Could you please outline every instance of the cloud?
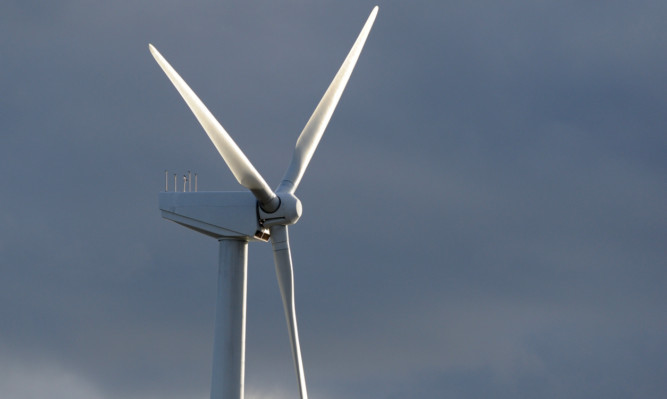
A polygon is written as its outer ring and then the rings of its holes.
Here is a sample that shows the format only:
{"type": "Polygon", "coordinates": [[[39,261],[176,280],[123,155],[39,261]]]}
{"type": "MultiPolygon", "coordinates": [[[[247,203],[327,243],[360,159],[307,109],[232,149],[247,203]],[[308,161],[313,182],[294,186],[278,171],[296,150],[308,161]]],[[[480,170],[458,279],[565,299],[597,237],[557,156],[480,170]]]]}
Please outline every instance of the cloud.
{"type": "Polygon", "coordinates": [[[0,383],[3,396],[10,397],[14,399],[33,399],[47,397],[58,399],[62,398],[77,399],[104,399],[98,390],[75,372],[64,370],[58,365],[38,365],[34,364],[26,365],[21,364],[14,359],[13,364],[0,363],[0,383]]]}
{"type": "MultiPolygon", "coordinates": [[[[430,396],[477,397],[664,396],[665,279],[665,132],[664,4],[648,1],[595,4],[516,1],[506,3],[385,2],[339,106],[297,193],[305,206],[302,220],[290,230],[296,274],[296,297],[306,374],[312,396],[331,398],[430,396]]],[[[84,4],[72,1],[37,6],[7,1],[0,6],[0,47],[4,63],[0,75],[0,166],[3,172],[0,218],[0,313],[6,321],[0,327],[0,397],[45,396],[42,387],[55,386],[53,396],[104,398],[208,397],[218,243],[159,218],[156,195],[164,187],[164,173],[198,172],[201,190],[241,190],[200,127],[150,56],[146,44],[152,41],[202,98],[270,184],[277,183],[289,161],[297,137],[374,4],[361,2],[309,5],[296,2],[243,5],[203,1],[184,6],[175,2],[84,4]]],[[[269,245],[249,245],[247,397],[293,397],[297,390],[269,245]]]]}

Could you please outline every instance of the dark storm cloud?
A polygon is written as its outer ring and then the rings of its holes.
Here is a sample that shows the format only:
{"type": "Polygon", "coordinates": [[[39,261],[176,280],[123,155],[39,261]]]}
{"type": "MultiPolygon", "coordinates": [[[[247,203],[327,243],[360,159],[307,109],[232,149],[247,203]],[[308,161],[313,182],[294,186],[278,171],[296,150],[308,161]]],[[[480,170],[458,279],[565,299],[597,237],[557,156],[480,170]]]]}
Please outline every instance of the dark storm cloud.
{"type": "MultiPolygon", "coordinates": [[[[291,230],[304,361],[312,395],[323,397],[519,397],[664,396],[665,352],[665,180],[666,6],[659,2],[511,2],[381,2],[378,19],[344,96],[298,191],[304,205],[304,217],[291,230]]],[[[353,2],[319,5],[299,2],[240,4],[214,2],[89,4],[71,1],[48,6],[6,1],[0,8],[2,171],[0,313],[5,321],[0,328],[0,396],[29,397],[28,381],[51,381],[62,397],[207,397],[218,243],[159,219],[155,194],[163,188],[163,172],[199,171],[201,187],[208,190],[240,190],[183,102],[147,52],[151,41],[193,87],[271,185],[282,176],[298,134],[348,50],[373,4],[353,2]]],[[[250,244],[247,382],[248,397],[291,397],[297,392],[269,246],[250,244]]]]}

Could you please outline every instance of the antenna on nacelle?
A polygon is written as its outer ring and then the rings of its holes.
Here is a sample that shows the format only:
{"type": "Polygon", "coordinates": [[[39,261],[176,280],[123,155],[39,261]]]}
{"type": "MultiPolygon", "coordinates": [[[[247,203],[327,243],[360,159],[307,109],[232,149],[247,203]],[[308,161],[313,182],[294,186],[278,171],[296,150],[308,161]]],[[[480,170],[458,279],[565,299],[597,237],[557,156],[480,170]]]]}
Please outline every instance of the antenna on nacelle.
{"type": "MultiPolygon", "coordinates": [[[[183,192],[192,192],[192,173],[189,169],[186,174],[183,175],[183,192]]],[[[164,191],[167,192],[169,191],[169,173],[166,168],[164,172],[165,174],[165,185],[164,191]]],[[[174,185],[174,192],[178,192],[178,186],[177,173],[173,173],[174,185]]],[[[194,172],[194,189],[196,193],[198,190],[198,174],[194,172]]]]}

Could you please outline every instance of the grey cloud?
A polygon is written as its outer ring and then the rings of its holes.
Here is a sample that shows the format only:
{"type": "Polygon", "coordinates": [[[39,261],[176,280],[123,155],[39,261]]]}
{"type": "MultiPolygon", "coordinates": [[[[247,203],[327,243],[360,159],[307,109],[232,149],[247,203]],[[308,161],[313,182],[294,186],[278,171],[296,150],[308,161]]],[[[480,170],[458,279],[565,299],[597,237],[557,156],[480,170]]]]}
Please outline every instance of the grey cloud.
{"type": "MultiPolygon", "coordinates": [[[[303,351],[311,395],[323,397],[517,397],[664,396],[665,212],[665,105],[664,6],[657,2],[562,3],[498,2],[451,3],[381,2],[378,20],[339,107],[298,191],[304,205],[303,219],[291,230],[303,351]]],[[[155,195],[163,188],[164,174],[198,170],[201,187],[210,191],[240,189],[177,94],[150,57],[146,43],[153,42],[199,94],[271,185],[282,176],[299,132],[338,67],[373,4],[353,2],[317,5],[300,2],[241,4],[202,1],[190,4],[117,2],[100,6],[70,2],[30,7],[11,1],[0,6],[3,66],[0,70],[0,165],[4,171],[0,217],[0,312],[6,321],[0,327],[0,369],[14,376],[12,384],[0,384],[0,396],[29,397],[33,389],[20,382],[43,378],[82,398],[207,397],[218,243],[160,219],[155,195]]],[[[297,392],[269,247],[250,244],[247,386],[249,397],[287,397],[297,392]]]]}

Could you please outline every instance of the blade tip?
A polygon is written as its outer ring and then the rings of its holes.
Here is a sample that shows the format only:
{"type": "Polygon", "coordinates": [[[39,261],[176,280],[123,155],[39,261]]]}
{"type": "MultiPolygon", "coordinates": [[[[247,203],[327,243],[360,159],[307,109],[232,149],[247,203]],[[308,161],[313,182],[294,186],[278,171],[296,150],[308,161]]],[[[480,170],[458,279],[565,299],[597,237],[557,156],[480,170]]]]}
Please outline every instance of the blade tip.
{"type": "Polygon", "coordinates": [[[149,50],[153,56],[154,55],[159,54],[159,53],[156,48],[151,44],[153,43],[149,43],[148,46],[149,50]]]}
{"type": "Polygon", "coordinates": [[[379,9],[379,5],[376,5],[372,10],[367,20],[366,26],[371,25],[373,24],[375,20],[379,9]]]}

